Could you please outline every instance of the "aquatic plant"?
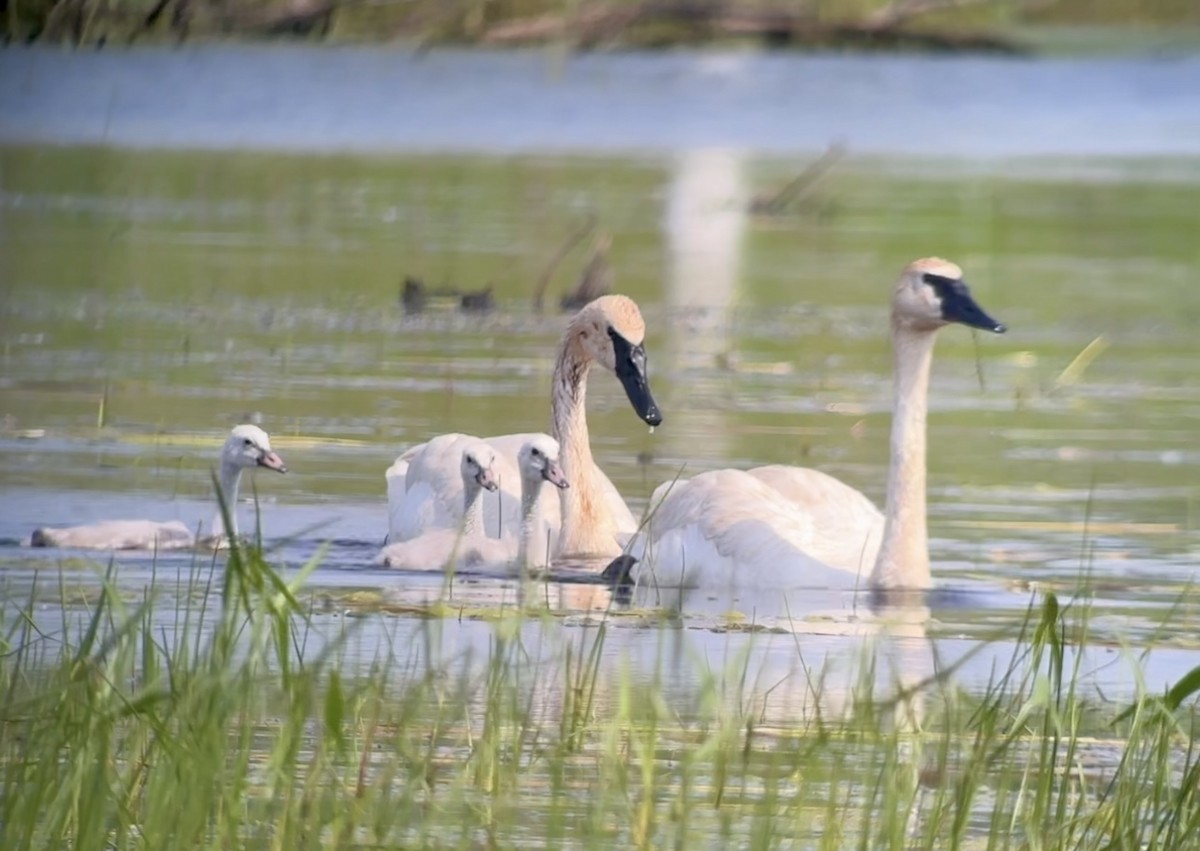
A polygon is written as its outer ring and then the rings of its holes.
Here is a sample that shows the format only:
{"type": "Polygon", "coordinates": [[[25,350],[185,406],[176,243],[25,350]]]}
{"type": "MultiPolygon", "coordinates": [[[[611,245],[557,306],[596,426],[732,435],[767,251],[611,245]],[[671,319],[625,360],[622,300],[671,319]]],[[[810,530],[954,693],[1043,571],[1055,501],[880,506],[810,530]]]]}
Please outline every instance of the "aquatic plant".
{"type": "MultiPolygon", "coordinates": [[[[363,844],[611,847],[731,843],[760,849],[790,843],[819,848],[1181,848],[1200,828],[1200,759],[1192,742],[1200,668],[1160,695],[1139,684],[1135,699],[1121,712],[1081,696],[1075,642],[1087,642],[1088,607],[1048,594],[1030,606],[1009,661],[979,694],[958,690],[949,665],[925,681],[880,692],[867,659],[842,711],[782,724],[764,719],[747,684],[748,654],[697,684],[694,700],[683,706],[665,684],[666,653],[649,674],[600,662],[612,619],[576,631],[551,652],[527,640],[553,617],[529,603],[509,607],[480,625],[491,638],[485,658],[464,658],[441,647],[445,618],[423,618],[418,642],[401,645],[384,638],[377,647],[362,647],[364,619],[345,619],[333,634],[322,633],[301,585],[316,560],[292,575],[274,570],[261,546],[234,545],[225,564],[198,562],[169,589],[157,579],[138,600],[123,600],[108,568],[97,600],[88,610],[63,604],[54,630],[34,599],[5,601],[0,666],[0,843],[6,848],[212,847],[317,848],[363,844]]],[[[825,687],[824,671],[810,677],[817,698],[825,687]]],[[[669,628],[645,632],[661,643],[669,628]]]]}

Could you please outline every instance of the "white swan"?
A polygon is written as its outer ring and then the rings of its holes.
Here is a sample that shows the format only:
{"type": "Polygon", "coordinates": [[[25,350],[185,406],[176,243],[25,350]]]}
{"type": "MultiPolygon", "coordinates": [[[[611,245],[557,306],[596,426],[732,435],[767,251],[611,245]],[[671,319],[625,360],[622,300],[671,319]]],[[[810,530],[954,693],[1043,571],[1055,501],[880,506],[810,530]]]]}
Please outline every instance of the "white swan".
{"type": "MultiPolygon", "coordinates": [[[[558,531],[553,550],[559,556],[615,556],[638,525],[616,488],[594,461],[590,447],[586,414],[586,392],[589,370],[594,363],[617,375],[633,408],[641,419],[654,427],[663,420],[650,392],[646,370],[645,323],[635,302],[622,295],[600,297],[582,308],[571,320],[559,344],[552,382],[551,414],[553,434],[562,447],[562,469],[571,487],[561,491],[558,506],[548,500],[542,520],[552,533],[558,531]]],[[[389,541],[405,541],[441,524],[456,527],[462,515],[446,516],[442,510],[461,511],[460,491],[451,486],[455,462],[435,440],[407,449],[388,470],[389,512],[389,541]]],[[[509,475],[495,497],[483,497],[484,525],[489,535],[516,536],[520,523],[519,484],[509,475]]],[[[526,433],[484,438],[515,467],[520,447],[537,435],[526,433]]]]}
{"type": "Polygon", "coordinates": [[[438,436],[425,443],[421,452],[413,454],[411,460],[397,460],[387,475],[389,503],[389,544],[417,539],[426,531],[445,529],[456,531],[466,528],[499,537],[499,531],[494,523],[489,530],[483,520],[483,490],[495,494],[503,481],[519,488],[517,469],[485,441],[475,436],[453,433],[438,436]],[[486,471],[486,483],[476,480],[472,468],[486,471]],[[413,486],[405,487],[410,469],[413,486]]]}
{"type": "MultiPolygon", "coordinates": [[[[219,507],[209,535],[197,540],[193,531],[179,521],[160,522],[149,520],[116,520],[63,528],[44,527],[33,531],[30,544],[35,547],[65,547],[110,550],[152,550],[183,549],[195,546],[218,547],[229,544],[219,507]]],[[[238,535],[236,511],[240,481],[244,470],[262,467],[284,474],[287,470],[283,461],[271,448],[268,434],[256,425],[235,426],[221,450],[218,480],[221,493],[234,524],[233,535],[238,535]]]]}
{"type": "Polygon", "coordinates": [[[788,467],[766,467],[747,472],[729,469],[706,472],[688,480],[660,485],[651,501],[652,515],[646,530],[629,552],[637,561],[618,559],[607,573],[613,579],[627,578],[686,587],[869,587],[875,589],[926,589],[931,584],[926,529],[926,414],[928,383],[936,331],[951,322],[1003,334],[1005,327],[988,316],[973,300],[956,264],[930,257],[907,265],[894,288],[891,318],[895,379],[895,395],[885,516],[881,517],[863,494],[818,471],[788,467]],[[861,569],[874,564],[864,584],[861,569]]]}
{"type": "Polygon", "coordinates": [[[495,486],[488,470],[479,464],[478,457],[494,455],[494,450],[485,441],[473,441],[463,453],[461,468],[464,499],[464,522],[461,530],[438,528],[410,540],[388,545],[377,555],[376,563],[389,567],[418,571],[443,570],[449,565],[472,571],[508,570],[513,565],[537,568],[549,566],[551,556],[545,531],[536,521],[539,505],[543,500],[544,485],[548,482],[561,489],[568,489],[568,482],[561,469],[559,443],[547,435],[536,435],[523,445],[518,454],[521,483],[521,532],[518,538],[487,538],[479,527],[482,518],[481,503],[482,486],[494,491],[495,486]]]}

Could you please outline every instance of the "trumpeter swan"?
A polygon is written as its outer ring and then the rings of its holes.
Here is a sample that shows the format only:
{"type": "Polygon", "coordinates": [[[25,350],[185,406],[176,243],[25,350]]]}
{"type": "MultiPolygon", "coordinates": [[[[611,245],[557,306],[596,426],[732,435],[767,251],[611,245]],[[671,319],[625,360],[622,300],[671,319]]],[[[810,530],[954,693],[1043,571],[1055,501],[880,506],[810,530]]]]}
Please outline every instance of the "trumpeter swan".
{"type": "Polygon", "coordinates": [[[521,482],[521,532],[518,538],[486,538],[479,529],[481,485],[493,491],[495,487],[489,473],[486,480],[480,480],[478,457],[494,455],[493,447],[482,441],[476,441],[463,452],[461,469],[464,499],[464,522],[462,530],[442,528],[432,529],[419,537],[386,546],[376,559],[376,563],[390,567],[412,570],[441,570],[449,565],[472,571],[506,570],[513,565],[538,568],[550,565],[550,555],[544,531],[535,521],[547,481],[560,489],[568,489],[568,482],[561,469],[559,443],[547,435],[535,435],[523,445],[517,456],[521,482]]]}
{"type": "Polygon", "coordinates": [[[647,531],[632,544],[631,557],[616,561],[607,573],[612,578],[652,578],[657,584],[690,587],[868,587],[874,589],[927,589],[931,584],[926,527],[926,411],[930,368],[937,330],[952,322],[1001,334],[1006,328],[987,315],[972,298],[957,265],[938,258],[926,258],[907,265],[894,288],[891,305],[895,390],[885,513],[881,516],[861,493],[825,474],[801,468],[765,467],[748,472],[728,469],[705,472],[688,480],[660,485],[651,501],[652,514],[647,531]],[[863,568],[874,565],[863,583],[863,568]]]}
{"type": "MultiPolygon", "coordinates": [[[[36,547],[65,547],[110,550],[166,549],[181,549],[197,546],[219,547],[229,544],[219,509],[212,525],[212,534],[198,540],[190,529],[179,521],[115,520],[62,528],[43,527],[33,531],[30,543],[36,547]]],[[[218,479],[220,490],[234,525],[232,535],[238,535],[236,512],[240,481],[244,470],[263,467],[283,474],[288,470],[281,458],[272,450],[267,433],[257,426],[247,424],[234,427],[221,450],[218,479]]]]}
{"type": "MultiPolygon", "coordinates": [[[[613,556],[621,551],[621,544],[638,526],[618,490],[592,458],[586,416],[586,393],[589,370],[594,363],[618,376],[637,415],[652,426],[662,423],[662,416],[652,396],[648,382],[644,344],[645,324],[635,301],[620,295],[607,295],[590,302],[571,319],[559,344],[552,381],[551,411],[553,436],[562,446],[562,469],[572,487],[561,490],[558,504],[547,501],[542,520],[555,536],[554,553],[561,556],[613,556]]],[[[407,449],[389,470],[389,541],[406,541],[445,521],[426,505],[436,491],[445,504],[457,504],[456,491],[442,489],[453,477],[454,459],[438,453],[432,441],[407,449]]],[[[520,522],[518,482],[501,480],[496,497],[484,496],[484,524],[488,534],[516,535],[520,522]]],[[[536,435],[528,433],[484,438],[515,467],[519,448],[536,435]]],[[[458,517],[451,517],[448,525],[456,526],[458,517]]]]}

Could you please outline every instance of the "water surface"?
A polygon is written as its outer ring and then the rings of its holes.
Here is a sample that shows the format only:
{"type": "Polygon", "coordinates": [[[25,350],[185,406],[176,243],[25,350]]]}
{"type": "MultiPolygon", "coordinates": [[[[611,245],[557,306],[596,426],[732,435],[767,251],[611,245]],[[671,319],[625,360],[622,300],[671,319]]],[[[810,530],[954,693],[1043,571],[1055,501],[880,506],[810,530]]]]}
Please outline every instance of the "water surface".
{"type": "MultiPolygon", "coordinates": [[[[1011,641],[1033,592],[1044,587],[1094,600],[1089,670],[1105,695],[1133,688],[1127,656],[1153,648],[1146,671],[1155,688],[1196,664],[1196,521],[1196,350],[1200,142],[1194,60],[1063,62],[719,56],[587,57],[556,66],[540,54],[407,56],[384,51],[195,48],[110,54],[0,51],[0,283],[0,417],[0,537],[16,544],[36,526],[130,515],[208,523],[209,466],[227,428],[260,418],[292,472],[254,480],[273,557],[291,570],[328,545],[311,583],[331,630],[346,611],[443,595],[441,580],[372,570],[368,563],[386,531],[383,472],[402,448],[447,430],[494,433],[547,427],[551,354],[566,317],[530,309],[531,290],[557,247],[592,216],[611,234],[617,286],[644,307],[652,384],[667,421],[653,435],[634,417],[614,379],[597,373],[588,389],[594,453],[637,512],[659,481],[713,467],[799,462],[836,474],[882,503],[891,401],[886,306],[891,280],[909,259],[936,253],[960,262],[980,302],[1011,329],[1003,338],[947,328],[939,342],[930,403],[930,533],[939,594],[918,608],[918,628],[894,641],[925,659],[960,656],[993,637],[1011,641]],[[836,135],[848,140],[851,154],[791,213],[769,217],[746,213],[751,196],[780,187],[836,135]],[[404,275],[465,289],[493,285],[498,309],[481,317],[440,310],[409,317],[397,300],[404,275]]],[[[694,663],[754,645],[765,667],[794,672],[799,644],[811,658],[853,654],[878,613],[850,594],[796,599],[700,595],[612,602],[606,588],[555,581],[544,592],[569,633],[609,607],[676,611],[694,663]],[[778,632],[743,630],[743,619],[778,632]]],[[[0,549],[9,586],[19,600],[35,574],[61,567],[79,589],[96,586],[92,569],[73,554],[0,549]]],[[[119,580],[131,593],[192,566],[188,555],[151,559],[121,555],[119,580]]],[[[455,598],[484,609],[515,602],[512,585],[464,581],[455,598]]],[[[642,625],[614,632],[613,657],[662,647],[642,625]]],[[[570,253],[549,288],[552,305],[586,262],[587,243],[570,253]]],[[[1004,642],[961,677],[982,683],[1004,642]]]]}

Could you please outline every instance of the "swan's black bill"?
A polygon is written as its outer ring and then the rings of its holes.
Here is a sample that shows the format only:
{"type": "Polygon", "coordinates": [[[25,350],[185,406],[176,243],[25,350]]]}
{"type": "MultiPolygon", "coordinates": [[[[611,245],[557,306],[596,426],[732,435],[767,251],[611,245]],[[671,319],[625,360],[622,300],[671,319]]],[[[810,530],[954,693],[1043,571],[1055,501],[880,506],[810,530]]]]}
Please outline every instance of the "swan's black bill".
{"type": "Polygon", "coordinates": [[[664,419],[650,391],[646,368],[646,354],[643,344],[634,345],[611,327],[608,332],[614,349],[616,373],[624,388],[631,405],[642,420],[652,426],[660,425],[664,419]]]}
{"type": "Polygon", "coordinates": [[[627,554],[622,554],[614,559],[604,570],[601,575],[603,580],[615,586],[630,585],[633,581],[630,574],[639,559],[627,554]]]}
{"type": "Polygon", "coordinates": [[[978,304],[971,295],[968,286],[963,280],[951,278],[930,273],[925,273],[922,280],[934,288],[940,300],[942,316],[944,320],[995,333],[1004,333],[1007,327],[990,317],[978,304]]]}

